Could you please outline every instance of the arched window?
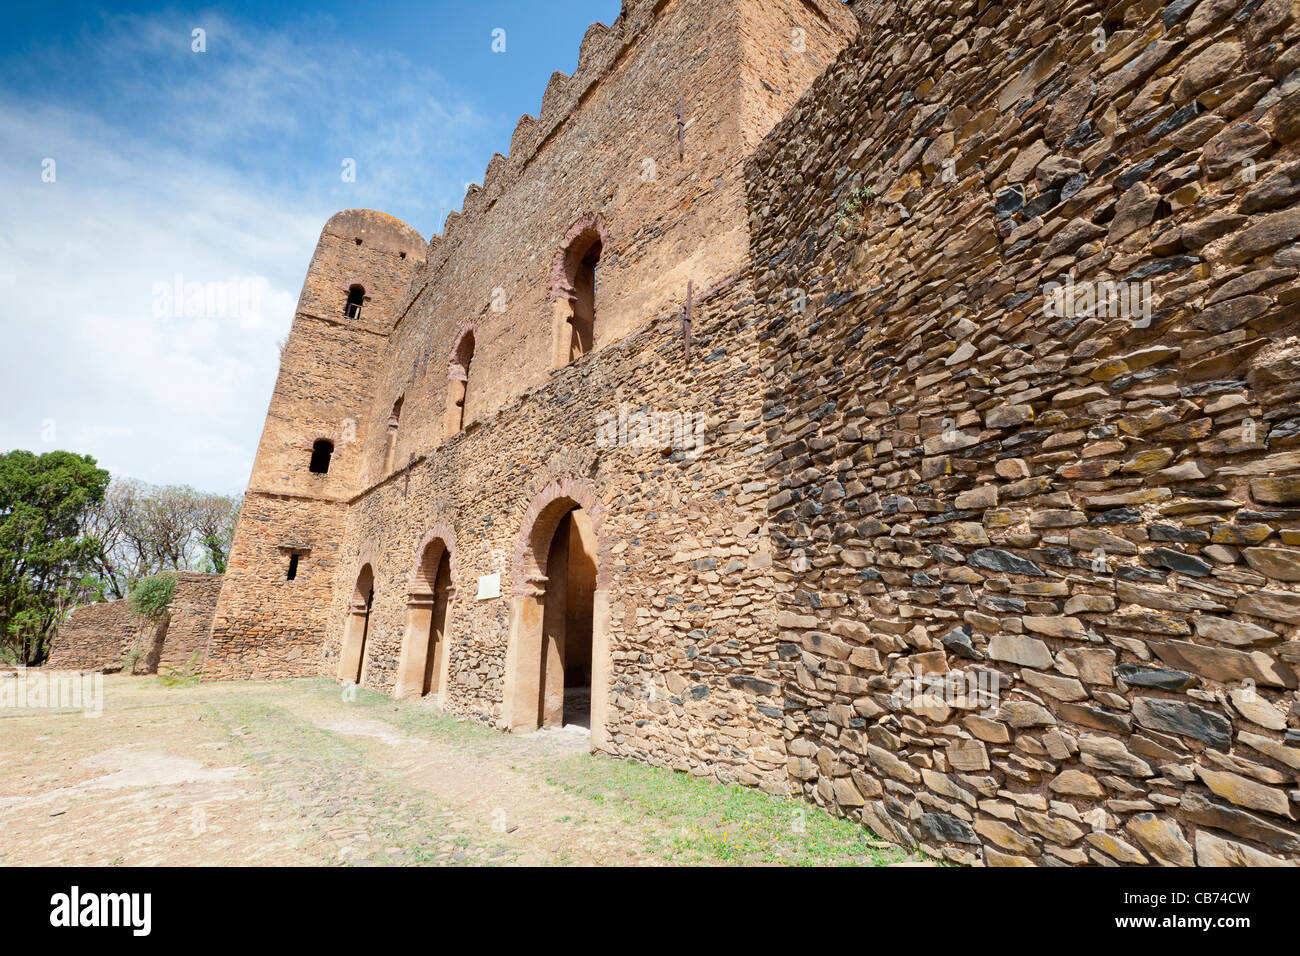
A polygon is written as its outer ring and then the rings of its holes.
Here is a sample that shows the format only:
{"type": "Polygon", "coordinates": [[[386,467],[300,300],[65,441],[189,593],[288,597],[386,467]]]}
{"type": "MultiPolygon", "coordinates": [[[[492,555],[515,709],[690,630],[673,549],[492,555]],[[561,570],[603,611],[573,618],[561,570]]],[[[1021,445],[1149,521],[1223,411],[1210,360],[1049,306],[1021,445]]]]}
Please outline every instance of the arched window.
{"type": "Polygon", "coordinates": [[[344,311],[347,318],[352,319],[358,318],[365,298],[365,288],[359,284],[354,284],[349,289],[344,311]]]}
{"type": "Polygon", "coordinates": [[[464,413],[468,392],[470,369],[475,347],[475,337],[472,325],[467,325],[462,330],[452,351],[449,366],[449,377],[444,431],[446,437],[450,437],[460,431],[465,424],[464,413]]]}
{"type": "Polygon", "coordinates": [[[404,396],[399,396],[393,405],[387,427],[387,434],[385,455],[384,476],[392,471],[402,408],[404,401],[404,396]]]}
{"type": "Polygon", "coordinates": [[[571,228],[553,266],[553,295],[555,302],[553,366],[558,368],[591,351],[594,347],[598,301],[598,268],[601,255],[607,239],[602,216],[597,215],[584,218],[571,228]]]}
{"type": "Polygon", "coordinates": [[[573,281],[572,314],[571,320],[572,330],[570,361],[591,351],[594,345],[597,281],[597,267],[601,252],[601,243],[598,239],[588,249],[579,261],[573,281]]]}
{"type": "Polygon", "coordinates": [[[334,443],[326,439],[317,439],[313,445],[309,468],[312,473],[324,474],[328,472],[334,448],[334,443]]]}

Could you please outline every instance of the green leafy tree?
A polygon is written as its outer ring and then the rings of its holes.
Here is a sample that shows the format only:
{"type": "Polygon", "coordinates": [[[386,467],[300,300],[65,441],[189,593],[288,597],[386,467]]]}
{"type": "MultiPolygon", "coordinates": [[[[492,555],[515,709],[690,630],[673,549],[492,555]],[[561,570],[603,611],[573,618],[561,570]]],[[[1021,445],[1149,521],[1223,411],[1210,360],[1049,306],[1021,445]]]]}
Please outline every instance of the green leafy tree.
{"type": "Polygon", "coordinates": [[[61,451],[39,454],[17,450],[0,455],[0,656],[31,667],[44,663],[52,634],[69,607],[86,594],[101,543],[86,531],[89,514],[103,499],[110,473],[97,467],[94,458],[61,451]]]}

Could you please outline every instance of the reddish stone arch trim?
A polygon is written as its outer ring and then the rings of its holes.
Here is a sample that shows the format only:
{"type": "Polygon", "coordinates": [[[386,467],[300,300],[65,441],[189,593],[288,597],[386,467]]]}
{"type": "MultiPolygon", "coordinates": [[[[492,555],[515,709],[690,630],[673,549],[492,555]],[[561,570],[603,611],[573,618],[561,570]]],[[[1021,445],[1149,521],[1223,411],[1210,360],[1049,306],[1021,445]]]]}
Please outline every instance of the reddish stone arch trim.
{"type": "Polygon", "coordinates": [[[458,573],[458,551],[455,532],[449,522],[439,519],[423,536],[415,548],[408,577],[409,587],[406,599],[406,620],[393,695],[398,698],[419,697],[427,690],[442,695],[446,692],[454,639],[450,627],[454,619],[458,573]],[[436,638],[434,629],[439,605],[437,575],[445,555],[451,578],[443,593],[442,622],[436,638]],[[425,562],[426,552],[431,559],[425,562]]]}
{"type": "Polygon", "coordinates": [[[545,591],[546,563],[552,537],[561,519],[576,505],[582,507],[591,523],[596,539],[597,574],[596,585],[598,590],[609,588],[610,545],[603,530],[604,504],[600,500],[592,483],[586,479],[562,478],[547,486],[536,495],[523,516],[520,536],[515,549],[512,568],[514,594],[518,596],[537,595],[545,591]]]}
{"type": "Polygon", "coordinates": [[[368,646],[367,636],[370,613],[373,609],[373,601],[367,601],[367,595],[359,592],[359,584],[368,571],[370,588],[372,593],[378,578],[377,566],[372,549],[366,548],[354,566],[354,573],[348,584],[345,619],[339,650],[339,665],[337,677],[341,681],[361,683],[365,678],[368,646]]]}
{"type": "Polygon", "coordinates": [[[452,348],[449,354],[449,373],[451,378],[466,381],[468,367],[473,355],[473,351],[476,344],[476,325],[471,321],[465,323],[457,334],[452,348]]]}
{"type": "Polygon", "coordinates": [[[348,580],[348,602],[350,606],[354,598],[357,583],[364,568],[368,565],[371,571],[372,581],[377,581],[379,576],[378,563],[375,557],[375,549],[371,546],[367,546],[358,556],[353,566],[354,569],[351,576],[348,580]]]}
{"type": "Polygon", "coordinates": [[[455,531],[447,521],[439,521],[428,530],[416,546],[409,577],[411,594],[433,593],[433,582],[425,581],[423,573],[423,556],[430,545],[440,541],[447,554],[452,578],[453,588],[458,578],[458,550],[455,531]]]}
{"type": "Polygon", "coordinates": [[[444,438],[450,438],[459,432],[465,424],[465,402],[467,398],[468,375],[476,344],[476,328],[472,320],[464,324],[457,336],[449,356],[448,379],[444,417],[444,438]]]}
{"type": "Polygon", "coordinates": [[[609,245],[609,231],[601,213],[591,213],[580,218],[568,229],[552,261],[550,294],[552,299],[569,299],[573,293],[573,278],[582,259],[597,240],[606,250],[609,245]]]}

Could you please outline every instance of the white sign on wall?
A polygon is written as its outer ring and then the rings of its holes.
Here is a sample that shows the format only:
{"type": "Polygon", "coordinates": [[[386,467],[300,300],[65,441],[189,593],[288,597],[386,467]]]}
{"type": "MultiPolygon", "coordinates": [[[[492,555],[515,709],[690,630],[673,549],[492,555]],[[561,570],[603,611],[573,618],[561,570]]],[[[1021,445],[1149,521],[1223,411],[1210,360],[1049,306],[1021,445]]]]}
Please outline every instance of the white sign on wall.
{"type": "Polygon", "coordinates": [[[490,599],[500,597],[500,582],[501,576],[499,572],[494,573],[478,577],[478,587],[476,600],[490,599]]]}

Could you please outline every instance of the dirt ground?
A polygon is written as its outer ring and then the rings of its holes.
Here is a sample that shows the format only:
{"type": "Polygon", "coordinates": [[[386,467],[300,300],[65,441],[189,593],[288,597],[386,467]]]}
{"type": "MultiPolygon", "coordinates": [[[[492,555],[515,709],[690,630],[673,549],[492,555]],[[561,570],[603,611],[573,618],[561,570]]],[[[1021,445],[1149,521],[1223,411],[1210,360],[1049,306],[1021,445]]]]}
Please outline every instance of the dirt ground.
{"type": "Polygon", "coordinates": [[[797,803],[667,770],[589,755],[587,734],[576,727],[515,736],[441,716],[423,702],[397,702],[362,690],[351,700],[331,682],[215,683],[169,688],[153,677],[104,677],[104,705],[100,717],[73,711],[0,709],[0,865],[233,865],[536,864],[821,863],[876,865],[910,862],[906,852],[879,842],[860,826],[797,803]]]}

